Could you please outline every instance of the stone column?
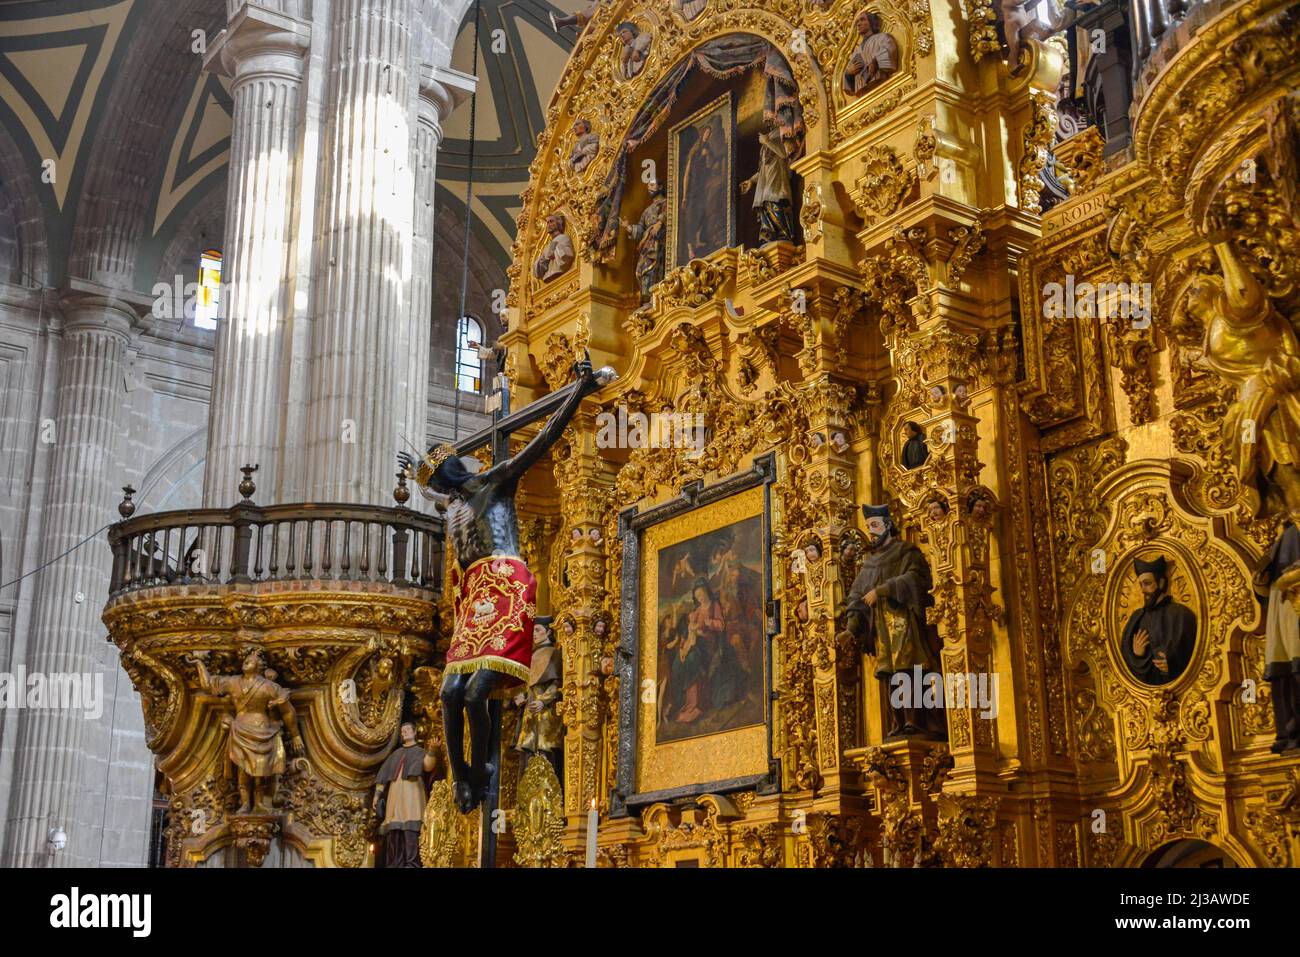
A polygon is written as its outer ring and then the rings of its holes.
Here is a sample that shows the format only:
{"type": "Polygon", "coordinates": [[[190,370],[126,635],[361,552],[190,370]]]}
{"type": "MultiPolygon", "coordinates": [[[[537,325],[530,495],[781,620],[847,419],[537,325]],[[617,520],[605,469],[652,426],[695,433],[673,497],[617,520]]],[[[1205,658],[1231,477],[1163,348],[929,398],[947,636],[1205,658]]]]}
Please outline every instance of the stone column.
{"type": "MultiPolygon", "coordinates": [[[[411,309],[399,356],[405,356],[405,377],[399,388],[404,400],[399,432],[422,451],[429,440],[426,431],[429,390],[433,279],[433,253],[435,226],[434,200],[436,176],[436,154],[443,135],[441,123],[472,91],[473,79],[458,72],[424,65],[421,69],[413,146],[415,177],[415,195],[410,293],[411,309]]],[[[445,282],[454,281],[448,271],[441,279],[445,282]]]]}
{"type": "Polygon", "coordinates": [[[410,109],[412,0],[336,0],[331,7],[330,101],[326,113],[316,278],[320,292],[314,311],[306,443],[301,465],[308,501],[377,503],[390,501],[400,425],[407,419],[406,400],[396,386],[409,376],[407,356],[399,354],[402,328],[410,322],[409,281],[412,274],[415,185],[409,143],[416,125],[410,109]]]}
{"type": "Polygon", "coordinates": [[[239,466],[260,463],[259,486],[274,490],[284,446],[281,424],[287,345],[285,331],[290,312],[294,263],[291,243],[296,195],[302,89],[310,25],[253,4],[239,7],[227,29],[208,53],[206,65],[231,77],[234,104],[223,265],[223,295],[215,356],[203,503],[210,507],[227,507],[238,501],[239,466]]]}
{"type": "Polygon", "coordinates": [[[68,550],[119,518],[114,507],[120,495],[113,483],[127,347],[134,324],[150,309],[148,299],[73,279],[63,292],[63,337],[54,438],[40,553],[41,564],[51,563],[37,578],[32,629],[25,664],[28,676],[77,676],[75,683],[50,682],[46,687],[83,688],[98,696],[60,702],[64,707],[23,710],[20,715],[12,791],[8,810],[4,865],[11,866],[93,866],[99,862],[111,706],[106,701],[114,680],[97,661],[96,649],[104,640],[98,599],[107,592],[110,563],[104,559],[103,541],[68,550]],[[69,839],[66,848],[52,857],[45,846],[50,828],[63,827],[69,839]],[[96,734],[105,738],[102,746],[89,746],[96,734]]]}

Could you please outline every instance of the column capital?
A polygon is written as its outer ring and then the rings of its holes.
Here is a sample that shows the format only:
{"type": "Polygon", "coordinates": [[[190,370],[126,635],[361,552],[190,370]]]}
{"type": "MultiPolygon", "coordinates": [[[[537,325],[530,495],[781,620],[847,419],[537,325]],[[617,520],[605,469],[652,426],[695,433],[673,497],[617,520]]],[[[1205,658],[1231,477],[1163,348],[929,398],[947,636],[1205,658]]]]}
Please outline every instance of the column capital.
{"type": "Polygon", "coordinates": [[[134,333],[143,330],[145,317],[150,315],[153,301],[151,297],[131,290],[125,290],[70,276],[59,291],[59,303],[63,313],[65,330],[98,330],[119,336],[126,340],[134,333]]]}
{"type": "Polygon", "coordinates": [[[435,111],[431,121],[438,129],[438,136],[441,141],[441,126],[456,108],[474,92],[477,84],[476,78],[461,71],[425,64],[420,69],[419,87],[421,112],[431,107],[435,111]]]}
{"type": "Polygon", "coordinates": [[[227,26],[209,47],[204,59],[204,68],[239,82],[257,76],[275,75],[294,80],[302,79],[305,58],[310,46],[311,24],[255,3],[246,3],[234,13],[227,26]]]}

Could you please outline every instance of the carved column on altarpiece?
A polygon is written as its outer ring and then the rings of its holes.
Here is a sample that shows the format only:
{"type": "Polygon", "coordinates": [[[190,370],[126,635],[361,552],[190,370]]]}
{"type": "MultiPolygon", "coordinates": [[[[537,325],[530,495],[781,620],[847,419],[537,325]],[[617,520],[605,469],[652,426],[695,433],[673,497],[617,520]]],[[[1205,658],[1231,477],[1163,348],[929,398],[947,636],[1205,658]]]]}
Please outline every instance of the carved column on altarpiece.
{"type": "Polygon", "coordinates": [[[565,814],[574,826],[594,797],[602,808],[607,802],[608,783],[606,721],[616,697],[615,677],[602,673],[602,659],[610,656],[611,628],[606,608],[608,593],[608,518],[612,510],[613,471],[597,454],[595,412],[589,405],[575,416],[555,463],[555,476],[560,495],[562,557],[553,602],[564,669],[561,713],[565,728],[564,783],[565,814]]]}
{"type": "MultiPolygon", "coordinates": [[[[821,789],[837,790],[844,748],[855,745],[859,724],[857,655],[854,649],[836,647],[837,618],[843,614],[846,597],[843,548],[856,524],[856,458],[848,438],[853,434],[851,408],[856,398],[855,388],[819,370],[797,393],[809,430],[804,442],[790,447],[802,461],[793,464],[802,471],[802,492],[808,496],[802,527],[787,528],[783,538],[780,560],[787,564],[794,549],[801,550],[808,618],[803,628],[811,646],[812,712],[816,735],[816,760],[821,789]],[[818,547],[810,556],[808,546],[818,547]]],[[[818,366],[829,351],[824,328],[815,349],[818,366]]]]}
{"type": "MultiPolygon", "coordinates": [[[[882,309],[882,327],[897,387],[882,422],[881,466],[891,499],[902,505],[898,524],[924,530],[936,604],[927,613],[940,634],[943,673],[991,677],[997,670],[993,654],[994,632],[1003,614],[994,598],[990,561],[990,538],[995,535],[996,505],[992,492],[981,484],[981,421],[973,412],[980,383],[982,350],[998,336],[981,317],[973,298],[962,290],[962,275],[984,241],[979,219],[964,225],[941,221],[896,230],[881,254],[865,259],[862,270],[872,299],[882,309]],[[922,429],[931,453],[917,468],[903,469],[897,434],[904,421],[915,421],[922,429]],[[931,503],[941,504],[943,513],[931,518],[931,503]]],[[[950,746],[956,765],[951,781],[968,789],[972,778],[992,775],[996,756],[996,718],[983,715],[977,699],[968,693],[946,708],[950,746]]],[[[997,445],[997,434],[985,440],[997,445]]]]}

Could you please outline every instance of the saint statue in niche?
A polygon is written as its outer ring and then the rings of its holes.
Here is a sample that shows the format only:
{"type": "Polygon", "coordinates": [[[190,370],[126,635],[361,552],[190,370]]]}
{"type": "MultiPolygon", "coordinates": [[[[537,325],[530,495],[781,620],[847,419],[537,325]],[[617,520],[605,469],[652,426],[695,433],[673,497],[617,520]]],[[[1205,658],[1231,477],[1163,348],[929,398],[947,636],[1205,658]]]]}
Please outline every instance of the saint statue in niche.
{"type": "Polygon", "coordinates": [[[633,79],[641,73],[648,59],[652,38],[650,34],[641,31],[636,25],[629,21],[617,25],[616,32],[623,46],[620,61],[620,74],[623,79],[633,79]]]}
{"type": "Polygon", "coordinates": [[[1276,735],[1271,749],[1275,754],[1300,748],[1300,616],[1285,594],[1300,577],[1300,532],[1293,523],[1287,521],[1281,534],[1264,557],[1256,572],[1254,586],[1256,593],[1265,603],[1265,667],[1263,677],[1270,685],[1276,735]]]}
{"type": "Polygon", "coordinates": [[[624,229],[637,244],[637,255],[635,274],[642,304],[651,300],[651,289],[663,277],[664,249],[663,234],[665,226],[666,191],[656,180],[649,184],[651,201],[643,211],[637,223],[622,222],[624,229]]]}
{"type": "Polygon", "coordinates": [[[852,98],[861,95],[890,76],[897,68],[899,50],[897,42],[890,34],[882,32],[878,15],[864,9],[856,18],[855,27],[862,38],[850,58],[842,79],[843,92],[852,98]]]}
{"type": "Polygon", "coordinates": [[[1221,426],[1226,446],[1233,450],[1237,475],[1254,500],[1255,513],[1278,513],[1293,522],[1300,521],[1300,375],[1300,342],[1289,318],[1277,309],[1266,290],[1233,248],[1224,211],[1212,211],[1212,247],[1221,267],[1222,277],[1204,274],[1194,279],[1188,294],[1187,311],[1203,328],[1201,364],[1237,387],[1237,396],[1221,426]]]}
{"type": "Polygon", "coordinates": [[[372,806],[379,822],[382,839],[382,866],[388,868],[420,868],[419,839],[427,797],[424,776],[436,770],[437,756],[418,745],[415,725],[408,721],[400,726],[401,745],[387,756],[378,774],[372,806]]]}
{"type": "Polygon", "coordinates": [[[925,440],[923,428],[917,423],[913,421],[907,421],[904,426],[903,432],[904,444],[902,450],[901,459],[903,467],[909,470],[917,468],[928,460],[929,450],[925,440]]]}
{"type": "Polygon", "coordinates": [[[591,163],[599,152],[600,142],[599,134],[593,132],[589,121],[583,117],[574,121],[572,129],[574,137],[574,144],[567,162],[570,169],[577,174],[583,173],[591,163]]]}
{"type": "Polygon", "coordinates": [[[286,768],[286,754],[282,734],[287,728],[294,753],[302,756],[305,751],[288,689],[280,686],[274,681],[260,650],[252,649],[245,655],[241,676],[214,676],[209,673],[202,659],[195,659],[199,687],[210,695],[230,697],[234,703],[234,716],[222,719],[227,735],[226,759],[237,769],[240,806],[236,813],[271,812],[280,778],[286,768]]]}
{"type": "Polygon", "coordinates": [[[1125,662],[1133,676],[1150,685],[1162,685],[1175,681],[1184,671],[1190,661],[1195,644],[1197,625],[1194,613],[1187,607],[1173,600],[1169,592],[1168,565],[1163,555],[1149,561],[1135,560],[1134,565],[1144,604],[1131,614],[1121,637],[1121,651],[1125,662]]]}
{"type": "Polygon", "coordinates": [[[554,213],[547,217],[546,226],[550,238],[534,266],[534,275],[544,281],[550,281],[568,270],[574,262],[575,252],[572,241],[565,232],[565,219],[562,214],[554,213]]]}
{"type": "MultiPolygon", "coordinates": [[[[550,763],[557,776],[562,774],[563,729],[558,710],[561,693],[562,674],[561,655],[555,643],[551,615],[535,618],[533,633],[533,647],[529,678],[526,690],[516,695],[515,704],[522,709],[515,748],[529,757],[539,753],[550,763]]],[[[529,758],[525,758],[520,766],[526,765],[529,758]]]]}
{"type": "Polygon", "coordinates": [[[944,739],[947,733],[940,692],[937,703],[929,703],[919,690],[908,687],[918,678],[936,688],[934,675],[941,675],[941,668],[926,620],[926,608],[934,604],[931,573],[925,556],[918,546],[899,538],[887,504],[862,506],[869,538],[868,551],[848,595],[843,632],[837,638],[844,647],[860,646],[864,653],[875,658],[875,675],[886,682],[893,722],[886,737],[926,735],[944,739]]]}
{"type": "Polygon", "coordinates": [[[760,152],[759,167],[753,176],[741,183],[742,196],[754,191],[753,206],[758,216],[760,242],[765,244],[777,241],[794,241],[794,227],[792,206],[790,165],[779,128],[775,122],[769,122],[759,138],[760,152]]]}

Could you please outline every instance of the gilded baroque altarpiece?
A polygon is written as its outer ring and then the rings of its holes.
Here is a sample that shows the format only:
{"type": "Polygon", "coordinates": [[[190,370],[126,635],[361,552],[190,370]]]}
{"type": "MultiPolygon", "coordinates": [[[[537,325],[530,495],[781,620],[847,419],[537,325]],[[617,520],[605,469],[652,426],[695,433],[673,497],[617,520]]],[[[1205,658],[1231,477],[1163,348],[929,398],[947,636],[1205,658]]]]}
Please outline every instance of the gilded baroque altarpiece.
{"type": "MultiPolygon", "coordinates": [[[[586,402],[547,461],[527,474],[518,500],[524,558],[538,575],[538,609],[553,614],[562,657],[563,776],[503,767],[501,805],[513,823],[516,862],[579,865],[591,803],[599,812],[599,866],[1133,866],[1176,841],[1201,841],[1236,866],[1300,865],[1300,765],[1269,747],[1275,733],[1254,569],[1281,525],[1250,484],[1251,441],[1219,427],[1240,412],[1238,385],[1200,362],[1227,281],[1262,290],[1267,314],[1295,323],[1300,275],[1295,162],[1300,41],[1296,10],[1277,0],[1204,4],[1198,26],[1136,79],[1130,148],[1105,157],[1095,129],[1056,143],[1063,46],[1027,38],[1013,70],[1001,57],[989,7],[904,0],[708,0],[688,21],[675,5],[614,0],[594,12],[557,84],[518,219],[502,345],[517,407],[562,387],[584,353],[621,376],[586,402]],[[665,770],[640,803],[623,775],[645,729],[624,719],[640,645],[626,648],[627,515],[694,498],[761,471],[767,564],[762,723],[762,765],[709,774],[731,758],[698,737],[689,767],[665,770]],[[736,142],[757,136],[753,73],[729,72],[716,40],[766,41],[792,174],[795,240],[723,248],[655,277],[644,298],[638,282],[656,263],[631,230],[651,198],[628,154],[729,90],[737,94],[736,142]],[[932,625],[944,674],[996,675],[998,709],[969,701],[946,708],[948,740],[884,739],[888,709],[868,658],[837,637],[864,540],[860,503],[888,503],[902,536],[923,550],[933,577],[932,625]],[[1187,666],[1164,684],[1137,681],[1120,654],[1119,633],[1139,603],[1133,563],[1166,558],[1173,597],[1198,623],[1187,666]],[[1150,288],[1150,323],[1142,325],[1044,309],[1045,287],[1086,280],[1150,288]],[[704,424],[698,444],[609,449],[598,438],[602,413],[683,415],[704,424]],[[888,69],[849,84],[864,9],[891,39],[888,69]],[[711,43],[709,61],[655,126],[641,112],[667,77],[711,43]],[[569,269],[541,278],[534,269],[559,212],[577,253],[569,269]],[[596,156],[578,172],[569,161],[576,119],[600,138],[596,156]],[[1073,194],[1044,212],[1043,174],[1050,160],[1073,194]],[[904,425],[919,427],[929,456],[905,468],[904,425]],[[634,23],[639,61],[613,28],[634,23]],[[626,149],[633,126],[650,138],[626,149]]],[[[145,704],[147,732],[174,794],[175,864],[199,860],[216,845],[263,849],[273,827],[316,863],[364,864],[369,784],[396,732],[402,688],[414,683],[423,739],[438,725],[433,650],[450,612],[394,585],[384,594],[294,586],[198,586],[179,598],[139,593],[110,607],[105,619],[145,704]],[[258,642],[303,717],[305,750],[283,774],[288,819],[219,821],[234,785],[220,774],[220,711],[194,690],[198,651],[258,642]]],[[[425,864],[466,863],[478,821],[451,813],[448,787],[437,784],[425,818],[425,864]]],[[[685,694],[665,720],[688,725],[698,703],[685,694]]],[[[231,649],[207,660],[214,674],[239,670],[231,649]]],[[[757,161],[738,148],[741,177],[757,161]]],[[[738,194],[737,220],[754,212],[738,194]]]]}
{"type": "Polygon", "coordinates": [[[1039,176],[1054,138],[1063,47],[1034,40],[1014,72],[952,8],[905,0],[872,3],[716,0],[691,22],[665,8],[616,2],[597,12],[559,81],[520,216],[507,318],[508,369],[525,401],[558,387],[582,350],[624,374],[575,420],[548,473],[529,483],[524,507],[565,645],[565,849],[576,860],[584,810],[598,802],[601,866],[1027,865],[1134,865],[1171,840],[1204,839],[1236,865],[1297,864],[1300,780],[1294,761],[1268,751],[1272,727],[1252,569],[1278,527],[1253,513],[1217,425],[1234,397],[1226,383],[1191,363],[1196,335],[1183,303],[1192,277],[1215,272],[1205,238],[1214,208],[1230,220],[1280,308],[1293,288],[1295,220],[1267,213],[1295,184],[1237,183],[1228,174],[1293,131],[1297,40],[1280,2],[1238,3],[1139,85],[1132,154],[1102,160],[1098,137],[1063,143],[1057,163],[1070,177],[1074,195],[1043,214],[1039,176]],[[623,560],[618,513],[649,508],[742,472],[770,453],[775,471],[771,515],[774,632],[771,718],[775,784],[634,808],[611,806],[627,727],[619,723],[623,560]],[[785,54],[797,88],[805,143],[794,163],[799,242],[723,250],[670,271],[643,304],[632,278],[633,242],[598,243],[601,191],[637,112],[665,72],[707,41],[737,33],[762,37],[785,54]],[[948,709],[949,742],[883,741],[881,689],[859,651],[836,643],[865,501],[890,502],[905,537],[921,545],[931,565],[944,672],[996,673],[1002,706],[992,718],[973,706],[948,709]],[[1179,680],[1151,687],[1127,673],[1117,635],[1137,603],[1132,561],[1168,558],[1172,593],[1200,622],[1193,659],[1179,680]],[[1079,280],[1150,283],[1155,292],[1150,329],[1045,317],[1043,286],[1070,274],[1079,280]],[[597,415],[618,411],[702,413],[707,432],[703,449],[597,447],[597,415]],[[865,5],[898,44],[897,70],[853,98],[839,84],[858,37],[852,23],[865,5]],[[557,210],[572,224],[579,258],[569,274],[543,284],[525,270],[545,241],[544,218],[557,210]],[[612,26],[628,18],[654,37],[647,67],[630,80],[618,75],[612,26]],[[602,138],[600,155],[581,175],[567,167],[567,129],[582,116],[602,138]],[[903,468],[899,435],[906,421],[921,425],[931,452],[920,468],[903,468]]]}

